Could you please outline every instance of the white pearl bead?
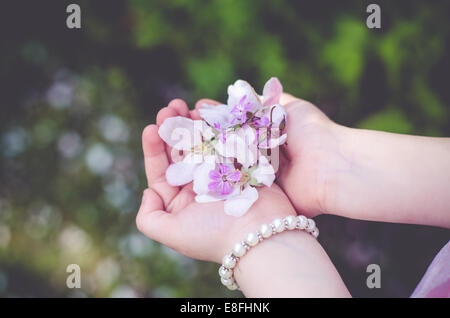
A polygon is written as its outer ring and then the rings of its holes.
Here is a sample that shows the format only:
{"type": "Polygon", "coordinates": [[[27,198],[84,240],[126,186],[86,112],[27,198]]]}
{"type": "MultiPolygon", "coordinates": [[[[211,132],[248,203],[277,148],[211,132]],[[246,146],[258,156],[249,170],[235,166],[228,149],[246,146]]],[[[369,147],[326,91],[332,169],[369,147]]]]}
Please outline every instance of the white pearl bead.
{"type": "Polygon", "coordinates": [[[269,238],[272,234],[272,228],[271,226],[267,224],[263,224],[260,229],[261,234],[263,237],[264,238],[269,238]]]}
{"type": "Polygon", "coordinates": [[[230,290],[234,290],[238,289],[238,285],[234,282],[230,285],[226,287],[230,290]]]}
{"type": "Polygon", "coordinates": [[[223,266],[226,268],[233,269],[236,264],[236,260],[230,255],[225,255],[223,259],[223,266]]]}
{"type": "Polygon", "coordinates": [[[252,232],[248,233],[246,240],[246,243],[250,245],[251,246],[255,246],[258,242],[259,241],[258,238],[257,234],[255,232],[252,232]]]}
{"type": "Polygon", "coordinates": [[[315,229],[316,225],[315,226],[315,221],[311,219],[308,219],[308,223],[306,229],[306,231],[310,233],[315,229]]]}
{"type": "Polygon", "coordinates": [[[310,233],[316,238],[319,236],[319,229],[317,227],[310,233]]]}
{"type": "Polygon", "coordinates": [[[284,221],[281,219],[278,218],[276,219],[271,223],[274,225],[276,232],[278,232],[279,233],[284,231],[285,229],[284,225],[284,221]]]}
{"type": "Polygon", "coordinates": [[[298,225],[299,229],[304,230],[306,227],[308,223],[308,221],[306,217],[302,215],[301,215],[297,217],[298,221],[298,225]]]}
{"type": "Polygon", "coordinates": [[[222,284],[226,286],[229,286],[233,284],[234,282],[234,280],[233,279],[229,279],[222,277],[221,280],[222,284]]]}
{"type": "Polygon", "coordinates": [[[296,218],[294,216],[290,215],[285,218],[285,222],[287,223],[287,229],[291,230],[295,229],[296,225],[296,218]]]}
{"type": "Polygon", "coordinates": [[[219,275],[224,278],[228,279],[228,278],[232,277],[233,272],[232,271],[228,269],[223,266],[222,265],[219,269],[219,275]]]}
{"type": "Polygon", "coordinates": [[[238,257],[239,257],[243,256],[246,252],[246,248],[239,242],[235,244],[233,250],[233,254],[238,257]]]}

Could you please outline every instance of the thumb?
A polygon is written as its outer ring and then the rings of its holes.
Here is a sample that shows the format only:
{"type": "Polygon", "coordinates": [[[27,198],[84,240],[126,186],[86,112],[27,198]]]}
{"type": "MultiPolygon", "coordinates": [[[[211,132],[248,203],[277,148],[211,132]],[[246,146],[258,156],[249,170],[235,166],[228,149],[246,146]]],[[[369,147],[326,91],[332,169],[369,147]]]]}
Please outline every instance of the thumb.
{"type": "Polygon", "coordinates": [[[164,207],[163,202],[159,195],[151,189],[146,189],[144,192],[141,205],[136,218],[136,224],[139,231],[148,237],[161,243],[168,246],[172,246],[175,240],[174,234],[176,233],[175,216],[163,210],[164,207]]]}

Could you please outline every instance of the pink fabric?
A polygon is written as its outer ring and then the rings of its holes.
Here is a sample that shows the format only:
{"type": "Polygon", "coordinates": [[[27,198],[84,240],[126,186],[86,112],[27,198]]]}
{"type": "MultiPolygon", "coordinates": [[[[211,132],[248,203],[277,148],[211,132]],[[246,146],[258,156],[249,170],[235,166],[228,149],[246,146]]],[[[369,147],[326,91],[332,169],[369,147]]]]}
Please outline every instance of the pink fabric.
{"type": "Polygon", "coordinates": [[[430,266],[428,268],[424,276],[411,296],[415,298],[450,298],[450,240],[440,251],[434,259],[430,266]]]}

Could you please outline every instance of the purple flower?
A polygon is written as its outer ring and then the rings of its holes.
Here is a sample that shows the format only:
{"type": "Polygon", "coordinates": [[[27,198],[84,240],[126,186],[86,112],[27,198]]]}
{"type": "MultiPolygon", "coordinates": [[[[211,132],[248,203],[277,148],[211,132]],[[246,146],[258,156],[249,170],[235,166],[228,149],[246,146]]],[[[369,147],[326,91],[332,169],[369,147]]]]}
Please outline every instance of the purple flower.
{"type": "Polygon", "coordinates": [[[222,128],[220,124],[221,123],[214,123],[214,128],[218,130],[219,132],[219,133],[218,137],[221,142],[224,143],[226,142],[226,128],[222,128]]]}
{"type": "Polygon", "coordinates": [[[255,117],[253,118],[255,118],[253,122],[254,126],[258,128],[265,127],[269,126],[270,122],[269,118],[266,116],[265,116],[261,118],[255,117]]]}
{"type": "Polygon", "coordinates": [[[215,170],[211,170],[209,173],[209,178],[213,181],[208,184],[208,189],[212,192],[219,193],[222,195],[227,195],[231,193],[234,184],[240,181],[241,177],[240,171],[236,170],[230,172],[231,168],[227,165],[219,164],[219,171],[215,170]]]}
{"type": "Polygon", "coordinates": [[[248,95],[244,95],[241,99],[237,105],[235,105],[231,112],[235,117],[232,122],[234,124],[235,121],[239,119],[242,124],[247,121],[247,113],[251,107],[251,103],[249,102],[245,103],[247,96],[248,95]]]}

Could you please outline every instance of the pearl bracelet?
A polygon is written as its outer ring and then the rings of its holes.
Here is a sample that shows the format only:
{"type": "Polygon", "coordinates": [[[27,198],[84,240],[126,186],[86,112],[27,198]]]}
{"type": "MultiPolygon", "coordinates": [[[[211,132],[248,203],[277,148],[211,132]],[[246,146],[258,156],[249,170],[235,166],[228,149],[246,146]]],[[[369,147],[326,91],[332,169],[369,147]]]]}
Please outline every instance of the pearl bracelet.
{"type": "Polygon", "coordinates": [[[221,279],[221,283],[229,289],[234,290],[239,289],[239,288],[234,278],[234,270],[240,258],[245,255],[250,248],[254,246],[273,235],[280,233],[286,230],[303,230],[310,234],[317,239],[319,232],[314,220],[308,218],[302,215],[296,216],[290,215],[282,219],[278,218],[274,220],[269,224],[262,224],[259,231],[248,233],[246,238],[244,241],[238,242],[234,245],[232,252],[224,256],[221,267],[219,269],[219,274],[221,279]]]}

